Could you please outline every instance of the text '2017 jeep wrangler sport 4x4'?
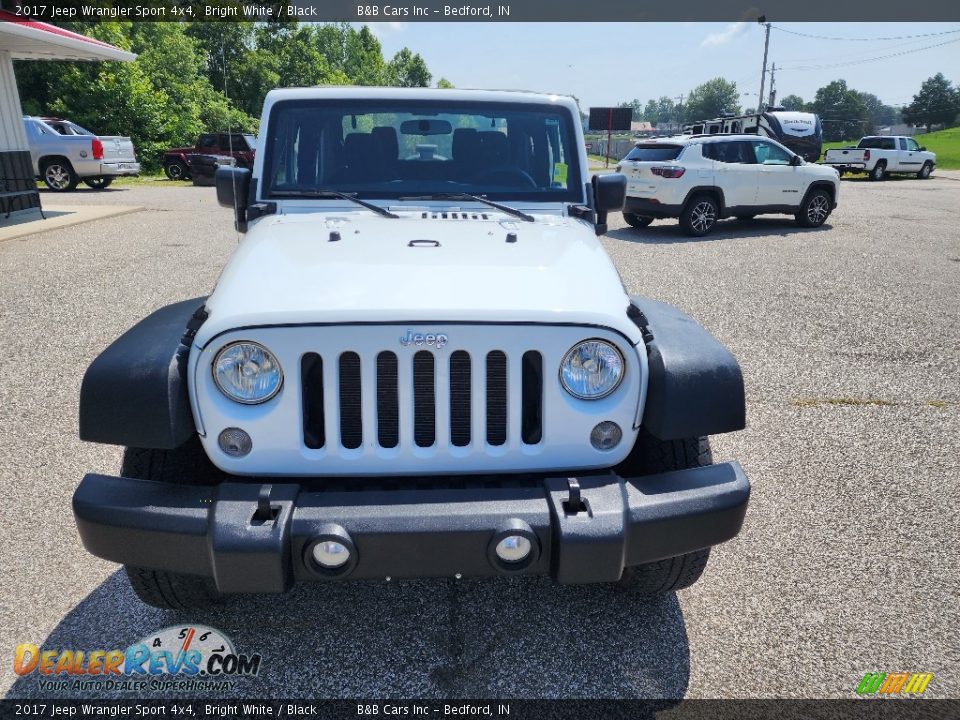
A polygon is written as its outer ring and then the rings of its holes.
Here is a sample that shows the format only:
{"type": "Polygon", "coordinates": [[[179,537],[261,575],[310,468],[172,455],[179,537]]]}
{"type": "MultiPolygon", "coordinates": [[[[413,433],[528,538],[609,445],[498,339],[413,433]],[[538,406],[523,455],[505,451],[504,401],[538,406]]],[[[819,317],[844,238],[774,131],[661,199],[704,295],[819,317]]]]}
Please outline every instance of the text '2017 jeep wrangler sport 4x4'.
{"type": "Polygon", "coordinates": [[[221,168],[216,191],[246,235],[210,296],[163,307],[133,327],[91,363],[81,390],[80,433],[87,440],[126,446],[120,477],[89,473],[74,493],[74,513],[87,550],[123,565],[139,598],[159,607],[190,607],[233,593],[287,591],[295,581],[548,574],[563,583],[616,582],[637,593],[665,592],[691,585],[704,569],[710,548],[738,534],[751,487],[737,462],[713,464],[706,436],[745,427],[742,373],[731,354],[691,319],[672,306],[628,294],[596,236],[624,202],[624,176],[589,177],[578,108],[571,98],[510,92],[331,88],[277,90],[267,95],[254,170],[221,168]]]}

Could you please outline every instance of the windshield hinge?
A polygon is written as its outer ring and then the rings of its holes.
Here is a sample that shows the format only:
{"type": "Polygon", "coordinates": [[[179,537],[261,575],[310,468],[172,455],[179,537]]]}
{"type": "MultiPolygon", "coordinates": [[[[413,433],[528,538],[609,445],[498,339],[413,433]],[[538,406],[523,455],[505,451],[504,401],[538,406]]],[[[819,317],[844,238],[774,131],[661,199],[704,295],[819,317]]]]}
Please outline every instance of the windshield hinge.
{"type": "MultiPolygon", "coordinates": [[[[246,215],[245,224],[263,216],[276,213],[278,205],[274,202],[259,202],[248,206],[246,210],[246,215]]],[[[246,232],[246,226],[241,231],[246,232]]]]}
{"type": "Polygon", "coordinates": [[[595,222],[595,218],[594,211],[590,208],[584,205],[568,205],[568,214],[572,217],[586,220],[592,224],[595,222]]]}

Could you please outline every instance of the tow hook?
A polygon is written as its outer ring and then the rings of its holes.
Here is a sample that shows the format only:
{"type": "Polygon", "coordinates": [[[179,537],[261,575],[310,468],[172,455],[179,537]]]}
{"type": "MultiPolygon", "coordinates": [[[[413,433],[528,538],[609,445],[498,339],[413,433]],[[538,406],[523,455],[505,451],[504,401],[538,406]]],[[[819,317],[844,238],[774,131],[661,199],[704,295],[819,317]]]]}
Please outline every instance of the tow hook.
{"type": "Polygon", "coordinates": [[[273,488],[272,483],[261,486],[258,497],[257,508],[251,519],[251,525],[260,525],[273,524],[279,514],[281,507],[280,505],[272,505],[270,499],[273,488]]]}
{"type": "Polygon", "coordinates": [[[566,516],[575,516],[582,512],[588,512],[586,501],[582,498],[580,485],[577,478],[567,478],[568,488],[568,498],[562,502],[564,512],[566,516]]]}

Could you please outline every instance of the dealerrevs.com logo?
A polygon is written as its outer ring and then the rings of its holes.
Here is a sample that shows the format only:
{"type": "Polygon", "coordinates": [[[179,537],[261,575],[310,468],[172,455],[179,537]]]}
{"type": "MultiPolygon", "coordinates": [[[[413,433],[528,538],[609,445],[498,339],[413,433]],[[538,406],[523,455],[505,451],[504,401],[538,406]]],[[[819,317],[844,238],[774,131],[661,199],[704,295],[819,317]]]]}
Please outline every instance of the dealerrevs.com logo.
{"type": "Polygon", "coordinates": [[[258,675],[261,664],[261,654],[238,654],[229,637],[216,629],[200,625],[169,627],[142,639],[123,650],[117,649],[103,650],[47,649],[28,643],[17,645],[14,655],[14,670],[17,675],[39,674],[46,677],[40,680],[41,690],[106,690],[133,691],[156,690],[233,690],[236,686],[235,677],[258,675]]]}

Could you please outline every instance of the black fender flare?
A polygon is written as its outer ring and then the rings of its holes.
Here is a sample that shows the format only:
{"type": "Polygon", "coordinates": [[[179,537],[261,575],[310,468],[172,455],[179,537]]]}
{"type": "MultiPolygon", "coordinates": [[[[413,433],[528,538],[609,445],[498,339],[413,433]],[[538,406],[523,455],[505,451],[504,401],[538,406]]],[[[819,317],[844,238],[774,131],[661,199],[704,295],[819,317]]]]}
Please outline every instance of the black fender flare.
{"type": "Polygon", "coordinates": [[[692,198],[699,194],[708,194],[715,195],[718,199],[720,216],[723,217],[726,211],[726,204],[724,192],[719,186],[711,185],[705,186],[697,186],[690,189],[684,198],[681,209],[685,208],[692,198]]]}
{"type": "Polygon", "coordinates": [[[649,377],[642,426],[660,440],[688,438],[742,430],[746,424],[745,396],[742,372],[734,356],[704,328],[674,306],[644,297],[632,296],[630,316],[644,333],[648,357],[649,377]]]}
{"type": "Polygon", "coordinates": [[[836,205],[836,189],[832,182],[823,180],[819,180],[811,183],[808,187],[799,206],[801,209],[812,193],[818,189],[822,189],[826,191],[830,197],[831,204],[835,209],[836,205]]]}
{"type": "Polygon", "coordinates": [[[82,440],[133,447],[171,449],[178,447],[191,438],[196,431],[190,406],[187,379],[187,361],[193,336],[206,317],[203,307],[206,296],[163,306],[139,322],[117,339],[92,362],[85,373],[80,392],[79,435],[82,440]]]}

